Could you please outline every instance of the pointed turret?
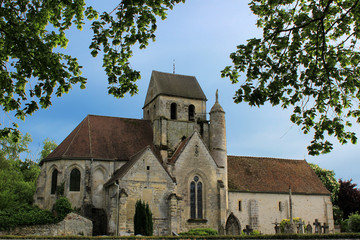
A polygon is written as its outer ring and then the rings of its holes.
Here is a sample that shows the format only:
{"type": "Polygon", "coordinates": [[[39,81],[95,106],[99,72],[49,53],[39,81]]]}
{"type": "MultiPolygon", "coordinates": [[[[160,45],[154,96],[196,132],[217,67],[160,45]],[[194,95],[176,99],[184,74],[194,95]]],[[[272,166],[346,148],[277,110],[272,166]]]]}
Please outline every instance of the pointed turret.
{"type": "Polygon", "coordinates": [[[218,100],[218,89],[216,92],[216,101],[212,108],[210,112],[210,151],[215,161],[217,162],[218,166],[226,168],[227,163],[227,159],[226,136],[225,113],[218,100]]]}

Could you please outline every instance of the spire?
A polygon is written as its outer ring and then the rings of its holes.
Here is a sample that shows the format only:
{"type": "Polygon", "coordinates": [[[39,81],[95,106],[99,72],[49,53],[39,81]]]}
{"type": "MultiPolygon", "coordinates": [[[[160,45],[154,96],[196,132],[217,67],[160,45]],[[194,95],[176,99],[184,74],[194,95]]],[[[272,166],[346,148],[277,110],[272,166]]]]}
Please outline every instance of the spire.
{"type": "Polygon", "coordinates": [[[216,100],[212,108],[211,109],[210,113],[213,112],[224,112],[224,111],[219,103],[218,96],[218,88],[216,91],[216,96],[215,94],[216,100]]]}

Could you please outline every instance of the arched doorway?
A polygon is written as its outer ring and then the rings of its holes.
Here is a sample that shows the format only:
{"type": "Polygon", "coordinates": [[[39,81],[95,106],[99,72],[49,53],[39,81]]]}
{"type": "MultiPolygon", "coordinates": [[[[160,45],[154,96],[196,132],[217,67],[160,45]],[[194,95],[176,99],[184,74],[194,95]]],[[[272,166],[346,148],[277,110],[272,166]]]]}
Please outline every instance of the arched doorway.
{"type": "Polygon", "coordinates": [[[226,235],[240,235],[241,233],[241,227],[239,221],[233,213],[231,213],[227,220],[226,225],[225,232],[226,230],[226,235]]]}

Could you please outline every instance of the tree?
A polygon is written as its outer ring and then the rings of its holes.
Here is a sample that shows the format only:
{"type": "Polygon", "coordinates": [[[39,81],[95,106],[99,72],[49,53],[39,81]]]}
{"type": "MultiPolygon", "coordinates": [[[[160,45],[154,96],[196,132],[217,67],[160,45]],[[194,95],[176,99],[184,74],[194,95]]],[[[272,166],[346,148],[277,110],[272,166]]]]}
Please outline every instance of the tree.
{"type": "Polygon", "coordinates": [[[135,207],[134,224],[134,234],[137,235],[152,236],[153,232],[152,214],[148,204],[140,200],[139,199],[136,203],[135,207]]]}
{"type": "Polygon", "coordinates": [[[40,154],[40,160],[45,158],[58,146],[57,143],[49,138],[46,138],[43,142],[43,148],[40,154]]]}
{"type": "MultiPolygon", "coordinates": [[[[359,0],[345,0],[341,1],[327,0],[322,1],[308,0],[304,1],[292,0],[252,0],[249,5],[254,14],[258,16],[257,26],[263,29],[263,38],[254,38],[237,47],[237,51],[230,55],[234,65],[225,68],[222,72],[222,77],[228,77],[234,85],[239,82],[240,73],[246,72],[246,79],[239,87],[234,96],[235,103],[246,102],[252,106],[260,106],[268,102],[273,105],[280,105],[284,108],[293,107],[293,112],[289,120],[300,126],[304,134],[313,133],[313,139],[308,147],[309,154],[314,155],[331,151],[332,143],[326,138],[326,134],[336,137],[340,143],[357,142],[356,134],[349,130],[354,121],[360,122],[359,98],[360,72],[358,64],[360,60],[359,45],[359,19],[360,7],[359,0]]],[[[0,102],[5,111],[14,111],[18,118],[23,119],[41,107],[46,108],[51,105],[51,97],[54,92],[57,97],[67,93],[73,84],[80,83],[80,88],[85,88],[86,79],[80,76],[81,72],[76,58],[54,51],[55,47],[66,47],[68,40],[64,33],[74,24],[81,30],[85,17],[92,21],[92,29],[94,33],[90,47],[93,57],[103,52],[103,66],[108,77],[108,92],[116,97],[122,97],[127,93],[134,94],[138,91],[136,83],[141,73],[131,68],[129,61],[133,53],[133,47],[146,48],[150,39],[154,41],[157,18],[166,19],[166,11],[184,0],[163,0],[155,1],[123,0],[110,12],[99,13],[90,6],[86,5],[84,0],[56,1],[49,0],[43,1],[27,0],[25,1],[7,1],[1,4],[0,39],[1,48],[0,53],[2,70],[0,102]]],[[[17,125],[1,129],[0,136],[16,130],[17,125]]]]}
{"type": "MultiPolygon", "coordinates": [[[[140,77],[139,72],[132,69],[129,63],[129,59],[132,55],[132,48],[137,42],[140,48],[145,48],[150,38],[155,40],[156,18],[166,19],[166,11],[182,0],[139,1],[129,0],[123,0],[110,12],[99,13],[90,6],[86,6],[85,0],[25,0],[23,1],[2,1],[0,13],[0,59],[1,63],[0,82],[0,104],[5,112],[13,111],[16,117],[23,120],[27,116],[33,113],[41,107],[48,108],[51,104],[51,97],[55,94],[58,98],[69,91],[73,85],[79,83],[81,89],[85,88],[86,80],[81,74],[81,69],[76,58],[62,53],[56,49],[57,47],[66,48],[68,42],[65,33],[73,24],[81,30],[84,23],[84,16],[89,20],[94,20],[100,15],[100,19],[91,23],[94,34],[93,41],[90,46],[92,56],[97,56],[100,51],[104,51],[103,60],[103,65],[108,76],[109,88],[109,93],[117,97],[122,97],[128,92],[132,95],[138,91],[135,83],[140,77]]],[[[14,122],[13,126],[0,129],[0,136],[6,136],[12,132],[14,137],[20,135],[14,122]]]]}
{"type": "Polygon", "coordinates": [[[347,219],[352,213],[360,212],[360,191],[357,187],[356,189],[357,184],[353,183],[351,179],[350,180],[346,180],[344,181],[340,179],[339,181],[340,185],[338,196],[337,204],[339,207],[343,212],[343,219],[347,219]]]}
{"type": "Polygon", "coordinates": [[[325,134],[336,137],[340,143],[357,142],[356,134],[347,129],[352,126],[352,119],[360,123],[359,101],[360,97],[360,70],[359,66],[360,56],[358,40],[360,36],[359,32],[360,22],[358,17],[360,13],[360,5],[359,0],[346,0],[340,1],[326,0],[322,1],[308,0],[304,1],[292,0],[253,0],[250,4],[251,11],[258,16],[257,27],[264,29],[262,37],[248,40],[247,44],[238,45],[236,52],[230,55],[233,65],[225,68],[222,72],[222,77],[228,77],[234,84],[239,83],[240,73],[246,72],[246,79],[240,85],[234,96],[235,103],[246,102],[252,106],[260,106],[268,102],[274,106],[279,105],[284,108],[294,107],[290,120],[302,128],[303,133],[313,133],[313,139],[308,147],[309,154],[314,155],[331,151],[332,143],[325,138],[325,134]]]}
{"type": "Polygon", "coordinates": [[[309,163],[310,167],[312,168],[315,173],[319,178],[327,189],[331,194],[331,199],[333,204],[335,204],[337,202],[337,198],[339,190],[340,184],[335,177],[335,173],[333,170],[329,170],[321,168],[317,165],[315,164],[309,163]]]}
{"type": "Polygon", "coordinates": [[[18,207],[19,206],[32,204],[35,190],[37,177],[40,172],[40,169],[37,163],[29,159],[22,161],[20,155],[24,153],[29,153],[28,145],[32,140],[30,135],[26,134],[25,136],[20,135],[19,139],[11,135],[9,137],[0,139],[0,210],[18,207]]]}

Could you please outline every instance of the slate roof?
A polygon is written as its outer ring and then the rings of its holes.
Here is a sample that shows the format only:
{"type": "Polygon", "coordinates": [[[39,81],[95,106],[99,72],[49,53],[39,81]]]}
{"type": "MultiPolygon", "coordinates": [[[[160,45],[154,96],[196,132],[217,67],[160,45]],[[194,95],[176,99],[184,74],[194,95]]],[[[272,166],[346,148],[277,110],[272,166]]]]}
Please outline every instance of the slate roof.
{"type": "Polygon", "coordinates": [[[190,76],[175,74],[153,71],[151,77],[147,94],[144,105],[144,108],[148,104],[155,98],[160,95],[175,96],[180,97],[203,100],[207,101],[206,97],[200,86],[198,82],[194,76],[190,76]]]}
{"type": "Polygon", "coordinates": [[[61,159],[90,159],[92,158],[98,160],[123,160],[127,161],[132,156],[147,146],[153,147],[153,132],[151,122],[147,120],[143,120],[123,118],[102,116],[92,115],[88,115],[63,141],[52,153],[41,161],[45,161],[61,159]]]}
{"type": "Polygon", "coordinates": [[[253,192],[274,193],[288,193],[290,185],[293,193],[302,194],[311,194],[330,195],[329,191],[324,186],[317,176],[307,163],[305,160],[294,160],[270,158],[234,156],[228,156],[228,181],[229,191],[253,192]]]}

